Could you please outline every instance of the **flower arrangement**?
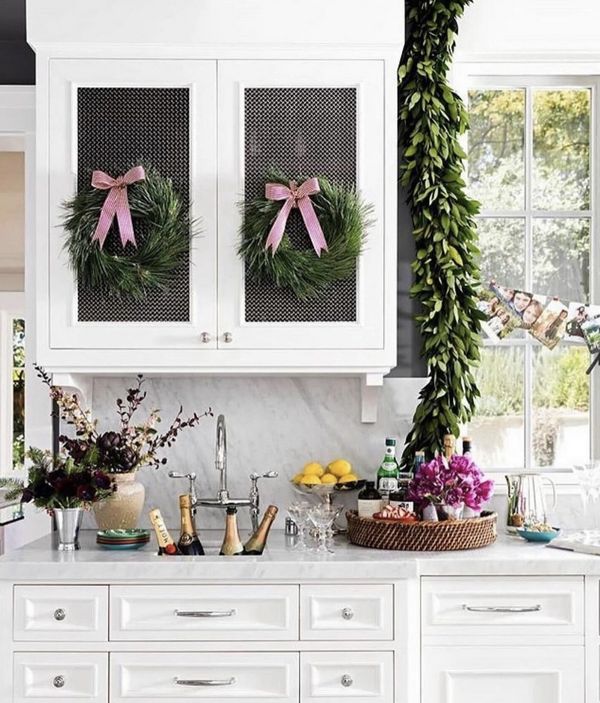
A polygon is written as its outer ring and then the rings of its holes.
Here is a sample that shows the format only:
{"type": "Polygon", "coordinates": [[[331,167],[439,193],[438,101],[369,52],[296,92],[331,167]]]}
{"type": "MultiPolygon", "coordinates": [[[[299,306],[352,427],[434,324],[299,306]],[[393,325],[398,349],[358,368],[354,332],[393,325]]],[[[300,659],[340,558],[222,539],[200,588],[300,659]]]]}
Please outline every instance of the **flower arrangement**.
{"type": "Polygon", "coordinates": [[[48,451],[32,448],[25,455],[32,462],[29,468],[27,485],[16,479],[8,479],[2,483],[7,487],[6,499],[11,500],[19,498],[25,503],[32,502],[38,507],[50,511],[60,509],[89,508],[92,504],[110,497],[115,489],[111,477],[105,472],[85,463],[77,464],[72,458],[61,455],[54,457],[48,451]]]}
{"type": "Polygon", "coordinates": [[[480,511],[483,505],[492,497],[494,489],[494,483],[492,479],[487,479],[481,470],[469,456],[454,455],[448,460],[442,456],[438,456],[430,462],[422,464],[409,486],[409,492],[411,499],[421,507],[431,504],[449,506],[453,508],[465,506],[474,511],[480,511]]]}
{"type": "Polygon", "coordinates": [[[144,378],[139,374],[135,385],[128,389],[124,400],[119,398],[116,402],[119,425],[118,429],[99,433],[97,429],[97,420],[93,419],[90,411],[82,407],[76,395],[67,393],[61,387],[52,385],[50,376],[40,367],[35,366],[39,378],[49,387],[52,400],[56,402],[61,419],[73,428],[74,436],[60,435],[59,440],[65,453],[76,465],[93,466],[110,474],[132,473],[145,466],[159,467],[167,462],[166,457],[160,457],[160,451],[173,445],[182,429],[195,427],[204,416],[213,416],[210,408],[201,415],[195,413],[185,419],[182,406],[167,430],[161,434],[156,427],[161,421],[158,409],[152,409],[144,422],[135,422],[137,412],[144,403],[147,393],[143,390],[144,378]]]}

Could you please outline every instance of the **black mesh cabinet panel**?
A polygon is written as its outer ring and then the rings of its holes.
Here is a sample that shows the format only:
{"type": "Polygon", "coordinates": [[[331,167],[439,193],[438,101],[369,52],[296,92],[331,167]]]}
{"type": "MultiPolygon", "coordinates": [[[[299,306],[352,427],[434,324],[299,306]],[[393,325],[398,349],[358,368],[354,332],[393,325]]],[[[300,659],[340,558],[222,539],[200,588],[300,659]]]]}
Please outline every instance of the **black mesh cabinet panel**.
{"type": "MultiPolygon", "coordinates": [[[[356,141],[357,103],[356,89],[343,87],[321,88],[261,88],[245,88],[244,100],[245,198],[251,199],[264,192],[266,175],[273,168],[292,178],[323,176],[350,187],[356,183],[357,151],[356,141]]],[[[355,321],[357,317],[357,284],[356,277],[333,284],[324,297],[314,301],[299,302],[290,292],[268,285],[258,285],[247,276],[245,282],[245,317],[247,322],[280,322],[325,321],[342,322],[355,321]]],[[[311,244],[298,211],[293,210],[288,221],[287,232],[297,248],[312,248],[311,244]]]]}
{"type": "MultiPolygon", "coordinates": [[[[100,169],[114,176],[124,173],[130,167],[141,163],[154,166],[165,176],[170,177],[181,197],[189,204],[190,180],[190,123],[189,92],[187,88],[92,88],[84,87],[77,90],[78,188],[88,187],[93,169],[100,169]]],[[[141,303],[112,299],[78,285],[78,320],[83,321],[142,321],[153,322],[166,321],[185,322],[190,320],[190,291],[189,260],[177,270],[171,289],[165,293],[152,293],[141,303]]],[[[112,228],[105,243],[106,250],[119,250],[121,246],[118,234],[112,228]]],[[[141,223],[134,222],[136,238],[141,239],[145,235],[141,223]]]]}

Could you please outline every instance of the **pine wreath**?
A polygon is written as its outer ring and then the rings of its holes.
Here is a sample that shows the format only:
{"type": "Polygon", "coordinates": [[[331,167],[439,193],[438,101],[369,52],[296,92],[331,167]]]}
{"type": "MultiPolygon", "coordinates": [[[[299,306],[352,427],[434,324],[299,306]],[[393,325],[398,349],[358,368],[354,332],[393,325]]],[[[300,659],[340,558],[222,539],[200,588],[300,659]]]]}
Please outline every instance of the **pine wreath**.
{"type": "MultiPolygon", "coordinates": [[[[245,262],[247,275],[259,283],[272,283],[277,287],[290,289],[298,299],[303,300],[319,297],[335,281],[348,279],[355,275],[357,258],[363,249],[373,207],[365,203],[356,189],[343,187],[322,177],[318,177],[320,192],[311,196],[312,204],[326,239],[328,250],[317,256],[313,248],[305,249],[294,248],[286,232],[274,254],[265,247],[270,229],[282,207],[281,201],[267,199],[265,195],[242,203],[243,215],[238,253],[245,262]]],[[[268,176],[268,182],[287,186],[291,180],[276,172],[268,176]]],[[[297,183],[302,183],[304,179],[300,178],[297,183]]]]}
{"type": "MultiPolygon", "coordinates": [[[[184,206],[170,179],[163,176],[154,168],[145,168],[145,179],[128,186],[127,191],[129,206],[134,225],[145,224],[145,233],[136,239],[137,246],[128,241],[122,249],[120,244],[103,248],[92,239],[108,192],[91,186],[79,193],[64,205],[67,212],[64,223],[67,236],[65,246],[73,270],[79,283],[86,288],[99,291],[106,295],[143,300],[151,290],[167,290],[177,270],[187,259],[191,239],[194,235],[193,224],[190,220],[188,208],[184,206]]],[[[114,224],[108,235],[109,239],[116,236],[114,224]]]]}

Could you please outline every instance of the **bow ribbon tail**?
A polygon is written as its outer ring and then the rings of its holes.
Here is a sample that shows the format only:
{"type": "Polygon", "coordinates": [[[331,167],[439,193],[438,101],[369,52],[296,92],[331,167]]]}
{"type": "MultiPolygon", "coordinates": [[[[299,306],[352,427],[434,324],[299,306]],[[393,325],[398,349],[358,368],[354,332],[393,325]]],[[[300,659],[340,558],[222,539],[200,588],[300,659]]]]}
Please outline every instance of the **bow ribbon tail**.
{"type": "Polygon", "coordinates": [[[111,188],[103,204],[95,231],[92,237],[92,241],[98,241],[100,249],[102,249],[106,238],[109,231],[115,214],[117,210],[118,190],[117,188],[111,188]]]}
{"type": "Polygon", "coordinates": [[[128,196],[126,187],[122,187],[118,189],[116,201],[116,215],[120,233],[120,237],[123,249],[129,241],[137,248],[137,244],[135,239],[131,212],[129,207],[128,196]]]}
{"type": "Polygon", "coordinates": [[[265,248],[267,251],[270,247],[273,255],[274,255],[282,239],[287,221],[290,213],[294,205],[294,198],[290,195],[285,201],[272,226],[266,241],[265,248]]]}
{"type": "Polygon", "coordinates": [[[328,248],[325,237],[310,197],[307,195],[296,202],[301,214],[311,241],[315,250],[316,254],[320,257],[323,250],[327,252],[328,248]]]}

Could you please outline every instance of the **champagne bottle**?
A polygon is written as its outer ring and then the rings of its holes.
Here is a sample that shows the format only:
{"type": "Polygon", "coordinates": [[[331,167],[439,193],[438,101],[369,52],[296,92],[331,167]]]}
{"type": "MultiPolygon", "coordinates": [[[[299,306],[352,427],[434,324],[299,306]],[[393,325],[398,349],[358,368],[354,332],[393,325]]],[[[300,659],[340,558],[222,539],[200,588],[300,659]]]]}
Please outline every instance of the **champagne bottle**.
{"type": "Polygon", "coordinates": [[[227,514],[226,519],[226,525],[224,538],[220,552],[221,555],[238,555],[243,553],[243,546],[240,539],[237,524],[237,510],[235,506],[231,506],[226,509],[227,514]]]}
{"type": "Polygon", "coordinates": [[[181,526],[180,537],[178,543],[178,547],[181,553],[187,555],[204,555],[205,552],[197,534],[191,508],[191,499],[189,494],[179,495],[179,502],[181,517],[181,526]]]}
{"type": "Polygon", "coordinates": [[[265,548],[268,535],[278,511],[276,506],[270,505],[266,510],[260,525],[244,546],[243,553],[247,555],[258,555],[262,554],[265,548]]]}
{"type": "Polygon", "coordinates": [[[162,516],[159,509],[154,509],[149,512],[150,521],[154,528],[156,534],[159,550],[159,555],[174,555],[180,553],[175,543],[166,527],[162,516]]]}
{"type": "Polygon", "coordinates": [[[448,461],[455,453],[455,448],[456,442],[455,437],[451,434],[445,434],[443,438],[443,452],[444,456],[448,461]]]}

